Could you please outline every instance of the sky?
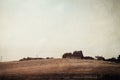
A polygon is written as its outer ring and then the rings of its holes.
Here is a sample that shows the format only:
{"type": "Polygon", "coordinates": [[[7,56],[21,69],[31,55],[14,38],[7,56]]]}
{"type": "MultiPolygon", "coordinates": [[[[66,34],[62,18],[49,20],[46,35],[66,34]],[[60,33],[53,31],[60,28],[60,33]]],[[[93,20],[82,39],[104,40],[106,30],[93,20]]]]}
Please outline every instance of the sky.
{"type": "Polygon", "coordinates": [[[0,0],[0,56],[2,56],[2,60],[5,61],[18,60],[24,57],[50,57],[61,58],[64,53],[68,52],[72,52],[76,50],[82,50],[84,55],[87,56],[103,56],[106,58],[113,57],[117,57],[120,53],[120,0],[0,0]]]}

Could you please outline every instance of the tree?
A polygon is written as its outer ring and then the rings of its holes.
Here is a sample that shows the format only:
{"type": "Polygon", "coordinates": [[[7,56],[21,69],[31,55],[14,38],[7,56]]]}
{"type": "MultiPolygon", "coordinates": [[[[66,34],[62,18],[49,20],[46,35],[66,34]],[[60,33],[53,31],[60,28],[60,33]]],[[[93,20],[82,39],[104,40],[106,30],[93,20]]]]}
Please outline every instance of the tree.
{"type": "Polygon", "coordinates": [[[119,55],[117,59],[120,59],[120,55],[119,55]]]}
{"type": "Polygon", "coordinates": [[[120,62],[120,55],[117,57],[117,61],[120,62]]]}
{"type": "Polygon", "coordinates": [[[73,54],[72,56],[72,53],[64,53],[62,57],[63,58],[72,58],[73,54]]]}
{"type": "Polygon", "coordinates": [[[104,60],[106,59],[102,56],[94,56],[98,59],[96,60],[104,60]]]}
{"type": "Polygon", "coordinates": [[[93,60],[94,58],[90,56],[86,56],[82,59],[86,59],[93,60]]]}
{"type": "Polygon", "coordinates": [[[82,51],[81,50],[79,51],[75,51],[73,52],[73,56],[74,58],[78,58],[83,59],[84,57],[82,51]]]}

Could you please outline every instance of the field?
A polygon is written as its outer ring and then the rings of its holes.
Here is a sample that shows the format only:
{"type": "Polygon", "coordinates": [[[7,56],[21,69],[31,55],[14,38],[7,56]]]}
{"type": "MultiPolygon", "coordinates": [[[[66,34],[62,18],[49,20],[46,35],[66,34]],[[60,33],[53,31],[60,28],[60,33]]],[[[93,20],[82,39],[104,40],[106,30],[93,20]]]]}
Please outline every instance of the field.
{"type": "Polygon", "coordinates": [[[0,80],[120,80],[120,64],[116,63],[106,62],[105,61],[89,60],[71,59],[43,59],[39,60],[35,60],[23,61],[0,62],[0,80]]]}

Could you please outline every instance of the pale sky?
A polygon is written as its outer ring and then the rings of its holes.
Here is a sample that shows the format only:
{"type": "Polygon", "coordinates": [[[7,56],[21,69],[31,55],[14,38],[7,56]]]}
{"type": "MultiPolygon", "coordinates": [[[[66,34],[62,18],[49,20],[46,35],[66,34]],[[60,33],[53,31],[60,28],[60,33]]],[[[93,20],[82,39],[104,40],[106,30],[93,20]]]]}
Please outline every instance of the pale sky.
{"type": "Polygon", "coordinates": [[[24,57],[36,57],[36,55],[40,57],[48,57],[46,56],[59,58],[66,52],[72,52],[76,50],[82,50],[85,56],[91,56],[93,57],[97,55],[102,56],[106,58],[113,57],[117,57],[120,53],[120,0],[0,0],[0,56],[3,56],[3,61],[18,60],[24,57]]]}

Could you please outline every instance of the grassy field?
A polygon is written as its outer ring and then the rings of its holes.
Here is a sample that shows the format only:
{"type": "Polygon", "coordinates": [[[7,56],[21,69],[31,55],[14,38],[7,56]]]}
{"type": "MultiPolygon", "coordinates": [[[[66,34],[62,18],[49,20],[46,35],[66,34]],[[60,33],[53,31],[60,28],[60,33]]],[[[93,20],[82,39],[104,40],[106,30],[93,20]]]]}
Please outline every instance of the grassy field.
{"type": "Polygon", "coordinates": [[[89,60],[71,59],[43,59],[39,60],[35,60],[25,61],[7,62],[0,62],[0,80],[99,80],[120,80],[120,64],[116,63],[106,62],[105,61],[89,60]]]}

